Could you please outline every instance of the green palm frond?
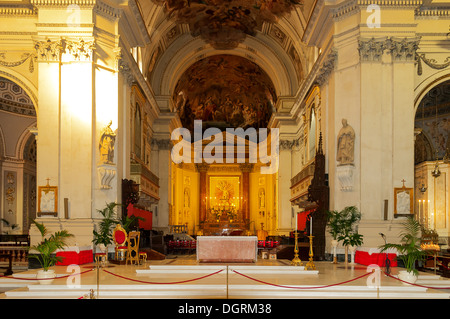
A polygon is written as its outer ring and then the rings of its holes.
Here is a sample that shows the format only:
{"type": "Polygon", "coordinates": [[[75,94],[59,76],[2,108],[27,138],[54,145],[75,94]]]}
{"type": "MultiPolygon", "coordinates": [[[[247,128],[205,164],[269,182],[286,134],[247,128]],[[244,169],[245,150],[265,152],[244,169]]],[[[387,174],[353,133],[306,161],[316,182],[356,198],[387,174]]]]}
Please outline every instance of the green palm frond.
{"type": "Polygon", "coordinates": [[[48,230],[44,225],[33,220],[32,221],[40,232],[42,236],[41,242],[36,245],[31,246],[30,249],[38,252],[40,254],[30,254],[29,257],[37,259],[41,265],[44,270],[49,270],[47,269],[55,264],[62,259],[54,255],[55,251],[59,249],[63,249],[67,245],[66,240],[74,235],[65,230],[58,231],[52,234],[47,238],[46,237],[48,230]]]}

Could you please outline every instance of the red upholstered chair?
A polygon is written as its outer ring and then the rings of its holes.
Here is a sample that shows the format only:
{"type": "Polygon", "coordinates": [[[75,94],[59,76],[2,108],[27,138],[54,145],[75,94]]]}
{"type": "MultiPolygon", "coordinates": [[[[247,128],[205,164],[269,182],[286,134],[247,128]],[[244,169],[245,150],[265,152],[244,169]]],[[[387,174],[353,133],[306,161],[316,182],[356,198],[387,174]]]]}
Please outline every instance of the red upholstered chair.
{"type": "Polygon", "coordinates": [[[119,224],[117,224],[115,229],[114,230],[113,234],[113,238],[115,245],[115,259],[119,261],[119,253],[121,256],[120,260],[126,259],[125,258],[128,247],[128,237],[127,233],[123,227],[119,224]]]}

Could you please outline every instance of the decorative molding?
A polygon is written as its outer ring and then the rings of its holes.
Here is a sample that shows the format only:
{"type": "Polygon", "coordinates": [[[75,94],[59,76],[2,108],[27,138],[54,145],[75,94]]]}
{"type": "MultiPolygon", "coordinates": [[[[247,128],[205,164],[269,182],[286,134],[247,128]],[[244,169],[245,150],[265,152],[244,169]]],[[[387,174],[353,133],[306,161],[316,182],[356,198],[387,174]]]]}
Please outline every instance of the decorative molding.
{"type": "Polygon", "coordinates": [[[37,16],[38,12],[37,8],[24,7],[12,6],[3,6],[1,7],[0,8],[0,16],[6,16],[4,17],[14,18],[18,16],[33,17],[37,16]]]}
{"type": "Polygon", "coordinates": [[[292,140],[280,140],[279,143],[279,149],[280,151],[285,150],[292,150],[294,146],[295,147],[299,147],[300,144],[299,139],[296,139],[292,140]]]}
{"type": "Polygon", "coordinates": [[[328,54],[319,70],[317,75],[315,81],[318,86],[320,86],[326,83],[327,83],[329,75],[330,75],[333,70],[334,70],[337,63],[337,59],[338,55],[337,50],[333,48],[329,54],[328,54]]]}
{"type": "Polygon", "coordinates": [[[411,8],[411,7],[415,8],[421,6],[423,2],[423,0],[357,0],[359,6],[364,6],[375,5],[389,7],[400,7],[411,8]]]}
{"type": "Polygon", "coordinates": [[[422,75],[422,70],[423,72],[421,60],[422,61],[427,65],[432,68],[438,70],[444,69],[450,66],[450,56],[446,58],[442,64],[438,64],[436,60],[432,59],[428,59],[426,58],[424,53],[418,53],[416,52],[415,56],[415,60],[418,67],[417,69],[417,73],[419,76],[422,75]]]}
{"type": "Polygon", "coordinates": [[[136,81],[136,80],[133,73],[131,69],[128,65],[128,63],[123,60],[121,56],[120,59],[118,61],[118,69],[119,71],[123,76],[128,85],[128,86],[132,86],[136,81]]]}
{"type": "Polygon", "coordinates": [[[31,4],[37,7],[47,7],[60,8],[62,7],[67,8],[67,6],[72,5],[76,5],[86,7],[93,7],[95,6],[97,1],[95,0],[31,0],[31,4]]]}
{"type": "Polygon", "coordinates": [[[64,48],[64,53],[72,55],[73,58],[78,61],[92,61],[93,55],[95,48],[95,41],[91,40],[85,41],[83,38],[78,40],[62,40],[64,48]]]}
{"type": "Polygon", "coordinates": [[[62,42],[61,40],[53,41],[49,39],[45,40],[47,41],[35,41],[34,43],[34,47],[36,51],[37,57],[38,60],[43,61],[60,61],[60,58],[63,51],[63,47],[62,42]]]}
{"type": "Polygon", "coordinates": [[[355,168],[353,165],[343,165],[339,166],[339,164],[336,168],[336,174],[340,183],[340,190],[343,191],[352,191],[353,189],[353,175],[355,168]]]}
{"type": "Polygon", "coordinates": [[[381,37],[383,38],[359,39],[358,44],[358,48],[360,55],[360,59],[363,63],[364,61],[375,62],[380,62],[384,52],[391,54],[393,61],[415,61],[416,50],[419,48],[420,37],[410,38],[393,38],[381,37]]]}
{"type": "Polygon", "coordinates": [[[358,44],[358,48],[360,55],[360,61],[381,61],[382,56],[386,48],[385,44],[386,38],[375,39],[374,37],[370,39],[359,39],[358,44]]]}
{"type": "Polygon", "coordinates": [[[402,38],[404,39],[392,38],[388,39],[386,43],[386,47],[387,51],[391,54],[394,61],[414,61],[416,52],[419,46],[420,37],[413,38],[402,38]]]}
{"type": "Polygon", "coordinates": [[[172,140],[168,139],[157,139],[153,138],[151,142],[151,147],[157,146],[157,149],[160,150],[170,150],[172,147],[172,140]]]}
{"type": "Polygon", "coordinates": [[[105,164],[97,166],[98,173],[100,180],[101,189],[110,189],[112,188],[111,183],[114,178],[116,174],[116,168],[114,165],[105,164]]]}
{"type": "Polygon", "coordinates": [[[62,54],[67,54],[71,55],[74,60],[81,61],[92,61],[93,56],[93,52],[95,48],[95,44],[94,40],[89,40],[85,41],[84,39],[75,40],[71,39],[65,39],[53,40],[48,39],[45,41],[34,41],[34,48],[35,48],[38,60],[43,61],[61,61],[62,54]]]}

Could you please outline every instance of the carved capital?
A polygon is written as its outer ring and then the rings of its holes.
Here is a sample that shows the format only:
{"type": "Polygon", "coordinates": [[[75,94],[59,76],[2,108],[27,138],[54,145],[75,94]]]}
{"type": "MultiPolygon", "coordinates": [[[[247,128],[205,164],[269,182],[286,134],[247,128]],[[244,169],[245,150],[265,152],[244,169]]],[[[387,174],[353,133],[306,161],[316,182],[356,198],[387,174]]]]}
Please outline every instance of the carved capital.
{"type": "Polygon", "coordinates": [[[358,48],[360,55],[360,61],[381,61],[382,56],[386,47],[386,38],[375,39],[374,37],[370,39],[359,39],[358,44],[358,48]]]}
{"type": "Polygon", "coordinates": [[[414,61],[416,56],[416,52],[419,46],[420,38],[416,37],[417,38],[402,38],[404,39],[391,38],[386,41],[386,46],[387,52],[391,54],[393,61],[414,61]]]}
{"type": "Polygon", "coordinates": [[[333,49],[331,51],[325,59],[319,71],[315,82],[320,86],[328,81],[328,78],[331,73],[335,68],[337,60],[338,55],[337,50],[333,49]]]}
{"type": "Polygon", "coordinates": [[[291,150],[295,147],[298,147],[299,145],[299,140],[297,139],[293,140],[280,140],[279,143],[279,149],[282,150],[291,150]]]}
{"type": "Polygon", "coordinates": [[[136,80],[134,76],[130,67],[129,67],[127,62],[125,62],[121,57],[117,60],[118,64],[118,69],[119,71],[123,76],[128,85],[131,86],[136,82],[136,80]]]}
{"type": "Polygon", "coordinates": [[[86,41],[83,39],[66,39],[52,40],[48,39],[44,41],[34,41],[34,48],[35,48],[37,57],[39,61],[61,61],[62,55],[65,54],[73,60],[78,61],[92,61],[93,56],[93,52],[95,48],[95,44],[94,40],[90,40],[86,41]]]}
{"type": "Polygon", "coordinates": [[[73,60],[78,61],[92,61],[93,56],[93,52],[95,48],[95,44],[94,40],[86,41],[82,39],[77,40],[62,40],[64,47],[64,53],[69,54],[73,60]]]}
{"type": "Polygon", "coordinates": [[[45,41],[36,41],[34,42],[34,46],[38,60],[43,61],[60,61],[62,52],[64,51],[64,47],[61,40],[51,41],[53,40],[48,39],[45,41]]]}
{"type": "Polygon", "coordinates": [[[168,139],[152,139],[151,144],[152,147],[157,147],[157,150],[170,150],[172,146],[172,140],[168,139]]]}

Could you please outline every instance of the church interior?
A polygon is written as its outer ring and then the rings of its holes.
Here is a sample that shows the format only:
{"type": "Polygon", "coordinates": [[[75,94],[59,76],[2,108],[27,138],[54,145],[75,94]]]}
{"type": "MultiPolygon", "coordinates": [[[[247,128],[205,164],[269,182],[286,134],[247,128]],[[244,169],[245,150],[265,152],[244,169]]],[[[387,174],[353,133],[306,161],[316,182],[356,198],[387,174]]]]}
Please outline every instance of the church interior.
{"type": "Polygon", "coordinates": [[[356,286],[362,298],[380,298],[380,289],[370,290],[365,282],[338,291],[324,289],[309,295],[298,287],[331,285],[371,275],[372,268],[381,269],[385,298],[450,298],[450,2],[446,0],[93,0],[0,0],[0,298],[123,298],[228,298],[352,298],[356,286]],[[71,234],[52,254],[61,257],[50,266],[58,275],[51,285],[35,283],[42,259],[30,257],[43,244],[42,225],[48,234],[71,234]],[[403,257],[409,255],[401,233],[409,220],[416,221],[419,232],[408,244],[421,253],[412,268],[419,271],[419,284],[409,286],[390,277],[409,266],[403,257]],[[202,277],[206,284],[179,290],[160,285],[161,289],[144,289],[145,283],[174,281],[202,277]],[[77,266],[82,288],[53,291],[47,287],[64,285],[68,267],[77,266]],[[115,291],[119,276],[132,281],[115,291]],[[276,282],[277,288],[272,291],[263,284],[276,282]],[[224,273],[230,286],[223,291],[224,273]],[[99,271],[103,282],[99,292],[99,271]]]}

